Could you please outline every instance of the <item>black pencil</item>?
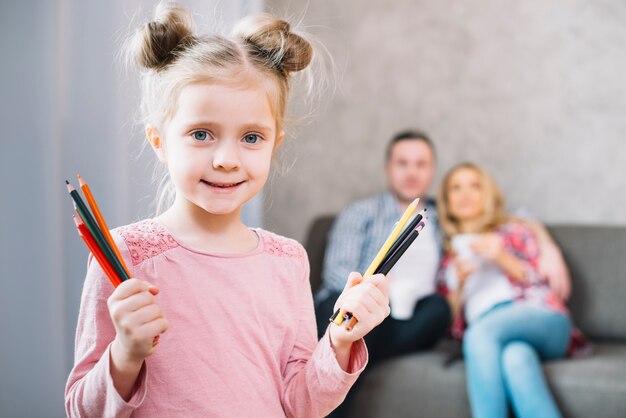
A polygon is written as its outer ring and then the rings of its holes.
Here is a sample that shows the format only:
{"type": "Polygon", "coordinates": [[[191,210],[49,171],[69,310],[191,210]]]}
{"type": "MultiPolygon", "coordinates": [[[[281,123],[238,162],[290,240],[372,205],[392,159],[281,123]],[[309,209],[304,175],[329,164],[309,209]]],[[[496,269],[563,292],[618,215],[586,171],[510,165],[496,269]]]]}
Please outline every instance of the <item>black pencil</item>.
{"type": "Polygon", "coordinates": [[[377,270],[376,274],[380,274],[387,275],[418,236],[421,231],[425,226],[425,222],[422,220],[411,230],[404,241],[399,245],[397,249],[387,260],[383,262],[379,269],[377,270]]]}
{"type": "Polygon", "coordinates": [[[81,197],[68,180],[65,180],[69,193],[74,202],[76,210],[89,230],[117,275],[122,281],[130,279],[126,272],[121,263],[110,246],[81,197]]]}
{"type": "MultiPolygon", "coordinates": [[[[414,230],[417,225],[423,218],[425,214],[426,208],[419,212],[415,217],[402,232],[393,244],[379,265],[377,266],[375,271],[379,270],[382,265],[394,254],[402,243],[410,233],[414,230]]],[[[340,312],[340,308],[334,312],[334,313],[329,319],[332,323],[340,312]]]]}
{"type": "MultiPolygon", "coordinates": [[[[421,221],[413,230],[411,230],[406,238],[400,245],[395,252],[387,261],[388,262],[382,264],[375,274],[382,274],[387,275],[406,251],[419,235],[419,234],[425,225],[425,221],[421,221]]],[[[356,318],[353,318],[352,313],[348,312],[344,314],[344,321],[349,321],[346,330],[351,330],[356,323],[356,318]]]]}
{"type": "Polygon", "coordinates": [[[381,262],[377,269],[378,271],[398,249],[407,238],[415,229],[421,220],[425,217],[427,209],[425,208],[420,212],[415,217],[407,226],[402,232],[401,234],[394,243],[381,262]]]}
{"type": "MultiPolygon", "coordinates": [[[[426,226],[422,216],[417,222],[411,222],[412,229],[407,228],[398,239],[391,248],[388,254],[374,274],[382,274],[387,275],[406,251],[419,235],[420,231],[426,226]],[[399,241],[402,237],[406,238],[402,241],[399,241]],[[395,247],[397,249],[393,252],[391,250],[395,247]]],[[[333,322],[340,313],[342,309],[337,309],[328,321],[333,322]]],[[[344,321],[352,319],[352,314],[347,311],[344,315],[344,321]]],[[[348,330],[354,325],[351,321],[348,325],[348,330]]],[[[417,214],[416,219],[422,215],[423,214],[417,214]]]]}

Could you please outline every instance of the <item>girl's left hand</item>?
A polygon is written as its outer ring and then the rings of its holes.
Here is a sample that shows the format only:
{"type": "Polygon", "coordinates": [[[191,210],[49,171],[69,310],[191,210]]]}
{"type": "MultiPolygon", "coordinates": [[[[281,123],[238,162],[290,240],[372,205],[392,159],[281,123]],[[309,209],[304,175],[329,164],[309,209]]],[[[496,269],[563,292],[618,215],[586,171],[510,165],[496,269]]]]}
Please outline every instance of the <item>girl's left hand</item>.
{"type": "Polygon", "coordinates": [[[359,273],[351,273],[345,288],[335,304],[335,309],[340,308],[345,312],[350,312],[358,321],[352,330],[348,331],[345,324],[339,325],[330,324],[330,335],[333,346],[340,348],[349,346],[369,333],[372,329],[378,325],[390,314],[388,281],[382,273],[364,279],[359,273]]]}
{"type": "Polygon", "coordinates": [[[493,261],[497,261],[501,256],[504,252],[504,247],[501,239],[499,235],[494,233],[487,233],[483,234],[472,243],[472,248],[475,253],[480,256],[486,259],[493,261]]]}

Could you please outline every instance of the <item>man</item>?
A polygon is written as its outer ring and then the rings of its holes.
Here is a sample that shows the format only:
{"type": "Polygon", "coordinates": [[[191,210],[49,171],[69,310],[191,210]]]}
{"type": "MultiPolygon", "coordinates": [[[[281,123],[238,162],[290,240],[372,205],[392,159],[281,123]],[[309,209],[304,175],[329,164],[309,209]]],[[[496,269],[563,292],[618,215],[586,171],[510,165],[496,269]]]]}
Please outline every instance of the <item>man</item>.
{"type": "MultiPolygon", "coordinates": [[[[349,273],[353,271],[364,272],[395,224],[409,204],[417,197],[421,197],[420,206],[427,209],[428,223],[418,238],[387,276],[390,282],[390,294],[391,316],[365,337],[372,365],[394,356],[431,348],[445,332],[450,322],[450,309],[445,299],[436,293],[436,277],[442,253],[442,239],[437,220],[435,202],[428,195],[435,174],[435,153],[434,144],[426,134],[418,131],[406,131],[398,134],[392,138],[387,147],[385,170],[389,190],[373,197],[352,203],[342,211],[336,220],[330,233],[322,275],[323,283],[322,289],[316,294],[316,308],[319,336],[324,333],[338,296],[344,288],[349,273]]],[[[559,250],[543,226],[533,221],[528,221],[534,229],[539,241],[542,253],[540,266],[556,294],[564,299],[569,296],[570,284],[566,266],[559,250]]]]}

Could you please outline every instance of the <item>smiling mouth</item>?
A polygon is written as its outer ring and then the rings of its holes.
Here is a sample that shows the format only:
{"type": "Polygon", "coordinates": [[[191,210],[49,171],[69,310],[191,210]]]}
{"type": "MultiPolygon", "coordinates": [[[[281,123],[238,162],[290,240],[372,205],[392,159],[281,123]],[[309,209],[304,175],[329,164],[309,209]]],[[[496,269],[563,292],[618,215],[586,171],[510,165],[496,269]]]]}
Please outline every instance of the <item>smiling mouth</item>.
{"type": "Polygon", "coordinates": [[[245,181],[230,183],[218,183],[210,182],[205,180],[201,180],[201,182],[212,187],[220,188],[225,189],[232,188],[240,185],[244,183],[245,181]]]}

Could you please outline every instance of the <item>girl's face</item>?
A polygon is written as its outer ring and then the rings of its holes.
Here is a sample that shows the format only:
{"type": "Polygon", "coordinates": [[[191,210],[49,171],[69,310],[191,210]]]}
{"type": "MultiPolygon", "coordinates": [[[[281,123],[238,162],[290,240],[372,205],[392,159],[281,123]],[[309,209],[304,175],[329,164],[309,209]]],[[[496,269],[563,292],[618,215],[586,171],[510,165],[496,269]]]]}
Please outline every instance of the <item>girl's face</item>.
{"type": "Polygon", "coordinates": [[[197,83],[188,85],[182,89],[178,97],[176,113],[167,126],[164,134],[165,144],[161,150],[155,147],[160,159],[166,163],[177,194],[177,200],[182,198],[211,214],[228,214],[239,210],[243,204],[261,190],[267,180],[274,148],[284,135],[276,132],[276,121],[271,110],[266,90],[251,82],[244,86],[232,86],[224,84],[197,83]]]}
{"type": "Polygon", "coordinates": [[[470,168],[460,168],[453,173],[448,180],[447,195],[447,200],[449,207],[450,214],[459,221],[467,221],[476,219],[483,215],[485,209],[484,200],[485,195],[479,173],[470,168]]]}

